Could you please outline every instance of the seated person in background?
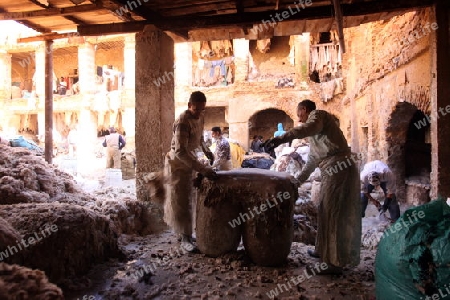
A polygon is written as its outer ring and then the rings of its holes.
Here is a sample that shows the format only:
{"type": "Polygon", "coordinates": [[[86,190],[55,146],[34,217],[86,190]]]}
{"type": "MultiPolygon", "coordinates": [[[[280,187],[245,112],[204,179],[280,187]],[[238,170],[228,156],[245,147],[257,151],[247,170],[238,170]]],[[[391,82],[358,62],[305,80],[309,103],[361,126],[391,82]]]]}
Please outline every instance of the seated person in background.
{"type": "Polygon", "coordinates": [[[260,147],[262,143],[260,139],[257,135],[254,135],[253,138],[250,149],[251,150],[256,153],[260,153],[263,152],[263,148],[261,147],[260,147]]]}
{"type": "Polygon", "coordinates": [[[364,218],[369,199],[378,209],[382,213],[389,209],[390,217],[394,222],[399,218],[400,214],[399,204],[398,203],[395,196],[395,182],[393,174],[387,165],[379,160],[375,160],[366,164],[360,174],[360,178],[363,185],[361,194],[362,212],[362,216],[364,218]],[[370,195],[373,190],[380,185],[385,195],[385,200],[383,205],[382,205],[370,195]]]}
{"type": "Polygon", "coordinates": [[[216,146],[214,155],[215,159],[212,165],[212,168],[215,168],[220,171],[231,170],[232,166],[230,150],[230,145],[228,141],[222,134],[220,127],[213,127],[211,131],[212,131],[212,136],[215,141],[216,146]]]}

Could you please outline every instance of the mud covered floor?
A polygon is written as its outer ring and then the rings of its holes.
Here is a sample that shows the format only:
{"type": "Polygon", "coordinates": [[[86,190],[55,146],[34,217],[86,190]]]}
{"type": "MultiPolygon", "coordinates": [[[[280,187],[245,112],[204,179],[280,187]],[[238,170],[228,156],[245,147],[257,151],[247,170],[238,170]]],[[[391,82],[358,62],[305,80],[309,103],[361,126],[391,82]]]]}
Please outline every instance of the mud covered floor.
{"type": "Polygon", "coordinates": [[[249,261],[241,246],[237,253],[217,258],[209,258],[201,254],[185,254],[180,249],[176,236],[168,231],[159,234],[144,237],[121,235],[120,245],[128,257],[124,262],[115,261],[95,267],[82,281],[91,286],[75,292],[65,291],[66,299],[97,299],[289,299],[375,299],[374,266],[375,250],[362,250],[360,266],[345,271],[343,275],[305,275],[305,265],[317,263],[316,259],[309,257],[306,251],[313,248],[300,243],[293,243],[287,265],[279,268],[258,267],[249,261]],[[292,284],[292,278],[304,274],[299,285],[292,284]]]}
{"type": "MultiPolygon", "coordinates": [[[[115,260],[94,267],[88,275],[79,279],[79,283],[74,286],[72,290],[64,290],[65,299],[220,299],[359,299],[370,300],[375,299],[374,267],[376,251],[376,246],[369,250],[361,249],[361,261],[358,267],[346,270],[342,276],[328,275],[305,276],[305,265],[314,264],[319,260],[309,257],[306,251],[314,247],[294,242],[286,266],[277,268],[259,267],[253,264],[245,254],[242,243],[238,252],[217,258],[211,258],[199,253],[185,253],[180,249],[177,237],[167,229],[157,234],[145,236],[131,235],[120,235],[119,246],[127,257],[122,261],[115,260]],[[291,280],[300,275],[304,276],[301,283],[296,286],[291,280]]],[[[122,181],[122,187],[104,188],[104,170],[100,161],[98,171],[93,170],[81,180],[77,180],[84,190],[93,194],[98,199],[119,199],[125,197],[135,198],[135,180],[122,181]]],[[[363,232],[377,231],[380,222],[376,216],[376,208],[369,204],[363,223],[363,232]]],[[[375,244],[377,235],[373,233],[368,236],[366,245],[375,244]]]]}

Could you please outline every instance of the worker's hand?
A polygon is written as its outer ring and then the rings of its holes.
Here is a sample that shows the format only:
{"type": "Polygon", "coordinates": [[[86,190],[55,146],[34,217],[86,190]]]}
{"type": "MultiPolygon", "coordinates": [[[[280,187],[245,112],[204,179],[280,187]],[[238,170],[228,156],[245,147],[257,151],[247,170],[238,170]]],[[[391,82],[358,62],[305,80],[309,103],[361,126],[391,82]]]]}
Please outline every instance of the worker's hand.
{"type": "Polygon", "coordinates": [[[209,152],[205,152],[205,156],[207,157],[210,162],[210,165],[212,165],[214,161],[214,154],[212,152],[208,151],[209,152]]]}
{"type": "Polygon", "coordinates": [[[382,206],[379,201],[376,200],[372,197],[369,198],[370,200],[376,207],[379,211],[382,209],[382,206]]]}
{"type": "Polygon", "coordinates": [[[197,173],[197,177],[194,179],[193,180],[193,186],[198,189],[199,188],[201,187],[201,184],[204,177],[205,176],[200,173],[197,173]]]}
{"type": "Polygon", "coordinates": [[[269,139],[262,144],[261,143],[261,147],[264,147],[265,151],[269,152],[273,150],[273,149],[277,147],[281,144],[283,143],[283,142],[280,137],[275,137],[270,139],[269,139]]]}
{"type": "Polygon", "coordinates": [[[204,173],[203,175],[210,180],[214,180],[218,179],[218,175],[212,168],[208,168],[204,173]]]}
{"type": "Polygon", "coordinates": [[[291,177],[290,182],[291,180],[291,183],[295,185],[298,189],[303,183],[303,182],[294,177],[291,177]]]}

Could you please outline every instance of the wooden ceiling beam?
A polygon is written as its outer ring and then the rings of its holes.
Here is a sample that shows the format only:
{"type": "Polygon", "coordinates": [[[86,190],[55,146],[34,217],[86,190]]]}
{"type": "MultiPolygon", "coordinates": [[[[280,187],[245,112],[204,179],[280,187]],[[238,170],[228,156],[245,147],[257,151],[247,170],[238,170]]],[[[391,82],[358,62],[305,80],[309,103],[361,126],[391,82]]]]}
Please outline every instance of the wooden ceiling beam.
{"type": "MultiPolygon", "coordinates": [[[[290,11],[285,9],[262,12],[249,12],[237,14],[227,14],[211,16],[198,16],[194,18],[178,17],[163,17],[153,12],[146,10],[141,5],[139,14],[147,20],[137,22],[95,25],[78,26],[78,32],[83,36],[119,33],[136,32],[141,30],[146,25],[153,25],[164,31],[187,31],[197,29],[211,28],[253,26],[254,23],[258,26],[264,26],[263,21],[269,22],[275,15],[281,16],[283,12],[290,11]]],[[[342,13],[342,17],[361,16],[386,12],[401,12],[431,6],[435,0],[383,0],[374,2],[360,2],[352,4],[341,4],[342,13]]],[[[281,21],[325,19],[333,17],[334,8],[332,4],[327,6],[307,7],[297,12],[294,7],[288,18],[281,21]]]]}
{"type": "MultiPolygon", "coordinates": [[[[78,25],[87,25],[90,24],[86,22],[79,19],[79,18],[72,16],[64,16],[62,17],[78,25]]],[[[51,4],[47,5],[45,5],[41,3],[37,0],[27,0],[30,2],[41,7],[46,9],[57,8],[57,7],[51,4]]]]}
{"type": "Polygon", "coordinates": [[[239,14],[244,13],[245,9],[244,7],[243,0],[236,0],[235,3],[237,14],[239,14]]]}
{"type": "MultiPolygon", "coordinates": [[[[30,21],[24,20],[23,20],[16,21],[21,24],[38,32],[42,33],[46,33],[51,32],[51,30],[47,28],[41,26],[30,21]]],[[[0,9],[0,13],[6,13],[6,12],[1,6],[0,9]]]]}
{"type": "Polygon", "coordinates": [[[42,41],[53,40],[57,39],[68,38],[81,35],[77,32],[71,32],[69,33],[54,33],[46,34],[38,36],[22,38],[18,38],[16,43],[24,43],[42,41]]]}
{"type": "Polygon", "coordinates": [[[133,17],[131,12],[124,13],[124,11],[120,9],[125,6],[116,0],[101,0],[102,5],[104,8],[109,10],[113,15],[117,17],[121,20],[127,22],[131,22],[136,20],[133,17]]]}
{"type": "Polygon", "coordinates": [[[30,11],[22,12],[6,12],[0,13],[0,20],[27,20],[35,18],[54,16],[64,16],[74,14],[74,13],[91,12],[104,9],[100,6],[95,4],[89,4],[85,5],[81,5],[64,8],[58,8],[56,7],[30,11]]]}
{"type": "MultiPolygon", "coordinates": [[[[334,9],[332,5],[326,5],[328,6],[308,7],[299,11],[292,7],[292,13],[288,10],[283,10],[237,14],[233,14],[210,16],[200,16],[188,19],[184,17],[167,18],[164,20],[156,20],[151,23],[162,30],[172,30],[187,29],[187,30],[225,26],[230,26],[250,24],[263,24],[263,21],[270,21],[275,15],[281,16],[283,12],[289,12],[289,17],[283,20],[303,20],[328,18],[333,17],[333,13],[334,9]]],[[[398,0],[396,1],[388,0],[373,2],[361,2],[353,4],[341,4],[342,13],[343,17],[354,16],[359,16],[384,12],[390,12],[410,10],[416,8],[427,7],[433,4],[435,0],[398,0]]]]}
{"type": "Polygon", "coordinates": [[[80,35],[85,36],[95,36],[99,35],[128,33],[139,32],[143,30],[146,25],[150,25],[148,21],[135,21],[133,22],[128,22],[107,24],[89,25],[84,25],[78,26],[77,30],[80,35]]]}
{"type": "Polygon", "coordinates": [[[19,20],[21,21],[16,21],[21,24],[38,32],[43,33],[47,33],[51,32],[51,29],[43,27],[30,21],[24,20],[19,20]]]}

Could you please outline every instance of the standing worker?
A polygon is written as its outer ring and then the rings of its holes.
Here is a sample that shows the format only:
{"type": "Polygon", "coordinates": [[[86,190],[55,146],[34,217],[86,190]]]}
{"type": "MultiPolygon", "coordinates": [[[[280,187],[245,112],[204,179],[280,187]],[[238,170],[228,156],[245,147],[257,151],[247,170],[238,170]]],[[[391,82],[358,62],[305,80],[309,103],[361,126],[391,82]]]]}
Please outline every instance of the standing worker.
{"type": "Polygon", "coordinates": [[[171,149],[167,154],[165,160],[165,177],[169,179],[166,194],[167,198],[164,205],[164,220],[177,234],[181,235],[181,247],[186,251],[191,252],[195,250],[192,237],[193,228],[192,223],[192,197],[193,171],[197,171],[204,176],[210,179],[214,179],[218,176],[211,166],[203,165],[197,158],[195,150],[201,147],[211,164],[214,160],[214,156],[206,146],[203,139],[204,115],[206,104],[206,97],[201,91],[196,91],[191,94],[188,103],[188,109],[183,112],[175,121],[173,125],[173,135],[171,143],[171,149]]]}
{"type": "Polygon", "coordinates": [[[222,171],[231,170],[232,166],[230,148],[230,144],[226,138],[222,136],[222,133],[220,127],[213,127],[211,131],[212,131],[212,136],[215,140],[215,153],[214,155],[215,159],[213,163],[212,167],[218,169],[216,170],[222,171]]]}
{"type": "Polygon", "coordinates": [[[105,139],[103,143],[103,147],[106,147],[106,168],[121,169],[121,148],[125,147],[126,143],[123,137],[118,133],[116,131],[114,127],[110,127],[109,130],[110,134],[105,136],[105,139]]]}
{"type": "Polygon", "coordinates": [[[395,180],[392,172],[386,164],[379,160],[375,160],[364,165],[364,167],[360,174],[360,179],[364,188],[361,193],[362,213],[362,217],[364,217],[369,200],[378,208],[381,215],[388,210],[392,221],[396,221],[400,216],[400,208],[395,196],[395,180]],[[380,186],[384,193],[385,197],[384,203],[382,205],[369,194],[378,186],[380,186]]]}
{"type": "Polygon", "coordinates": [[[74,125],[69,132],[67,139],[68,140],[69,148],[69,156],[74,157],[78,156],[77,155],[77,148],[79,140],[79,137],[77,129],[77,125],[74,125]]]}
{"type": "Polygon", "coordinates": [[[323,270],[318,274],[341,274],[343,266],[357,266],[360,261],[361,227],[361,205],[359,199],[359,173],[356,165],[352,164],[336,173],[326,173],[327,168],[346,163],[351,153],[343,133],[330,113],[322,110],[317,110],[314,102],[310,100],[303,100],[298,104],[297,113],[299,120],[303,124],[288,131],[284,134],[266,141],[265,147],[272,149],[283,143],[290,142],[294,139],[301,139],[307,137],[310,143],[310,151],[307,162],[296,179],[301,183],[307,180],[316,167],[320,168],[322,176],[318,212],[318,226],[315,251],[308,250],[309,255],[320,259],[328,265],[327,270],[323,270]]]}

